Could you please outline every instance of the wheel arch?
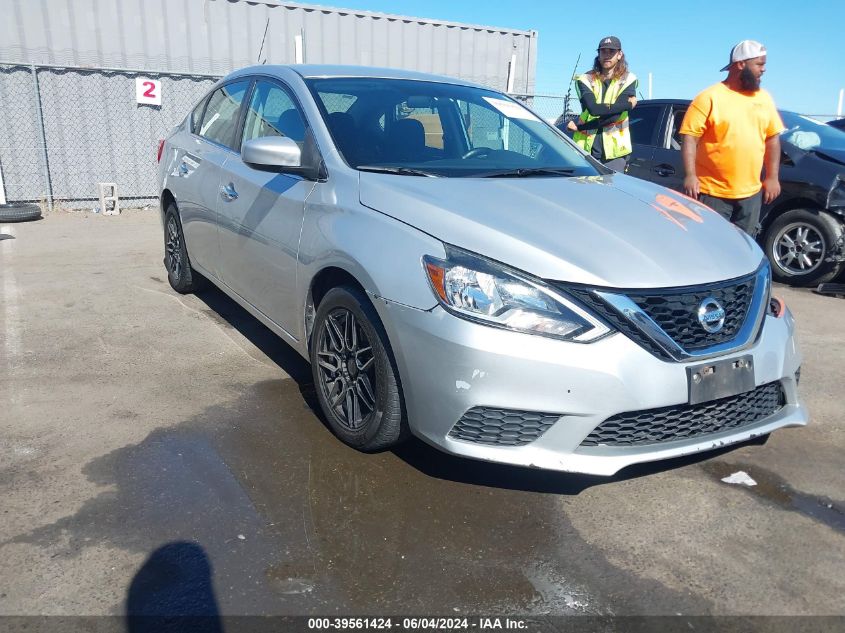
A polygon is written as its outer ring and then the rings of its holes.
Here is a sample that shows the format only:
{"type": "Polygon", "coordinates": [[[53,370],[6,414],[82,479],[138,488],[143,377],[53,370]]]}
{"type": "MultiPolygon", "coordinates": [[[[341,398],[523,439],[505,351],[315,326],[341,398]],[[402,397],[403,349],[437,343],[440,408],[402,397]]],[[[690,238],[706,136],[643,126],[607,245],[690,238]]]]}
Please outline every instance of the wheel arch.
{"type": "Polygon", "coordinates": [[[312,338],[314,321],[318,307],[327,293],[333,288],[347,285],[358,289],[369,299],[372,293],[368,292],[364,284],[350,271],[337,265],[328,265],[315,274],[312,279],[306,295],[305,314],[305,331],[307,348],[310,350],[312,338]]]}
{"type": "Polygon", "coordinates": [[[772,223],[781,215],[789,211],[797,209],[805,209],[809,211],[818,213],[826,210],[817,201],[807,197],[792,197],[777,203],[769,210],[762,222],[762,229],[761,234],[768,230],[772,223]]]}
{"type": "Polygon", "coordinates": [[[160,217],[163,223],[165,215],[170,204],[174,204],[178,207],[175,196],[169,189],[165,188],[162,192],[160,198],[160,217]]]}

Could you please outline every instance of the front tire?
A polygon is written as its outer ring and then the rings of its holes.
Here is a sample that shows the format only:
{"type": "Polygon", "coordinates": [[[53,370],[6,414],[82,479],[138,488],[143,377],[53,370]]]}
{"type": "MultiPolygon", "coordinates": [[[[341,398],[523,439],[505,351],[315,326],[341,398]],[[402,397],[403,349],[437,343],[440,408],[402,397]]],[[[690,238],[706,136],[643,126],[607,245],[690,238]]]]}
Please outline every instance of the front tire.
{"type": "Polygon", "coordinates": [[[176,205],[172,203],[168,206],[165,216],[164,240],[165,244],[165,256],[164,261],[169,283],[174,290],[182,294],[191,293],[201,288],[203,280],[202,276],[192,269],[188,255],[181,223],[176,205]]]}
{"type": "Polygon", "coordinates": [[[332,430],[343,442],[359,450],[369,452],[387,449],[401,442],[407,435],[407,426],[397,371],[385,332],[374,308],[362,291],[349,285],[331,289],[321,301],[316,314],[310,356],[315,388],[322,411],[332,430]]]}
{"type": "Polygon", "coordinates": [[[771,263],[773,276],[776,281],[798,286],[814,285],[832,280],[843,270],[845,263],[825,260],[830,257],[843,235],[843,225],[835,218],[826,212],[807,209],[793,209],[782,214],[776,218],[766,232],[765,243],[766,253],[771,263]]]}

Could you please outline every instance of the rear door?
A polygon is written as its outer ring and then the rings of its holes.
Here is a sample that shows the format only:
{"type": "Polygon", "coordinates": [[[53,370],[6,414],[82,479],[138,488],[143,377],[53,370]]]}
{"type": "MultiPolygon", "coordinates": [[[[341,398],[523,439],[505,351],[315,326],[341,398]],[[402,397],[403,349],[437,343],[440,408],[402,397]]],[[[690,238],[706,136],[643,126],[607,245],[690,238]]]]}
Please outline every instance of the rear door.
{"type": "Polygon", "coordinates": [[[684,171],[681,150],[682,139],[678,132],[688,105],[672,105],[667,107],[666,124],[661,129],[661,134],[658,145],[653,154],[651,170],[652,174],[651,180],[663,186],[679,191],[683,191],[684,171]]]}
{"type": "MultiPolygon", "coordinates": [[[[295,298],[297,259],[305,200],[316,184],[298,175],[258,170],[244,163],[238,149],[226,163],[219,186],[219,210],[220,244],[223,280],[230,288],[292,336],[297,308],[295,298]]],[[[306,126],[305,119],[298,104],[287,87],[277,80],[258,78],[250,95],[237,147],[254,138],[273,136],[288,136],[303,148],[306,126]]]]}
{"type": "Polygon", "coordinates": [[[232,145],[240,114],[241,105],[249,85],[249,80],[240,80],[225,85],[216,90],[209,96],[201,113],[195,111],[195,121],[192,115],[192,132],[177,158],[174,176],[178,176],[180,195],[177,190],[177,195],[186,243],[192,263],[219,278],[219,250],[217,230],[218,187],[224,164],[233,153],[232,145]]]}
{"type": "Polygon", "coordinates": [[[633,150],[626,173],[633,176],[647,180],[655,180],[656,175],[653,171],[653,157],[659,143],[661,124],[664,117],[665,104],[639,104],[629,113],[629,123],[633,146],[633,150]]]}

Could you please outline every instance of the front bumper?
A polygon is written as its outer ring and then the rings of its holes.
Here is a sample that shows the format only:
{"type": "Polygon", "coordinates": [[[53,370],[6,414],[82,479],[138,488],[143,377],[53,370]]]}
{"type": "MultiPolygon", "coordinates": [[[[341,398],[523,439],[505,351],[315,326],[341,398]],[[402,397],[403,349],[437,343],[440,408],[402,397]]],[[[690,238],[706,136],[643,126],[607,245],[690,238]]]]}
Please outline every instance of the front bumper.
{"type": "Polygon", "coordinates": [[[661,361],[619,332],[592,344],[571,343],[482,326],[460,319],[438,307],[426,312],[382,300],[375,300],[397,358],[410,428],[415,435],[449,453],[487,461],[538,468],[609,476],[628,465],[687,455],[750,439],[783,427],[807,425],[808,413],[798,398],[795,375],[801,359],[794,341],[791,314],[781,319],[767,316],[757,342],[750,348],[723,356],[718,359],[753,355],[756,386],[780,381],[786,404],[775,413],[754,423],[693,438],[627,446],[581,446],[582,442],[600,423],[617,414],[682,404],[688,400],[687,364],[661,361]],[[458,439],[448,434],[460,418],[475,406],[554,414],[558,419],[538,438],[522,446],[497,446],[458,439]]]}

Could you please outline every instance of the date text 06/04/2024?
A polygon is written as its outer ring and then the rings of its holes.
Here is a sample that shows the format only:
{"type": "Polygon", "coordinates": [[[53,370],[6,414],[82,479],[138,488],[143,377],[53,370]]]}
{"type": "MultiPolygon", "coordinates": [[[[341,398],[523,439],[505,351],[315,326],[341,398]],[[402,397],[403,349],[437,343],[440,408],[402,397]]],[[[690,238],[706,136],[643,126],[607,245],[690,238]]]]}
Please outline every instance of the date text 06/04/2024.
{"type": "Polygon", "coordinates": [[[526,622],[522,619],[494,617],[480,617],[476,618],[456,617],[405,617],[401,618],[381,617],[335,617],[331,618],[308,618],[308,630],[389,630],[393,629],[404,630],[494,630],[498,629],[521,630],[526,629],[526,622]]]}

